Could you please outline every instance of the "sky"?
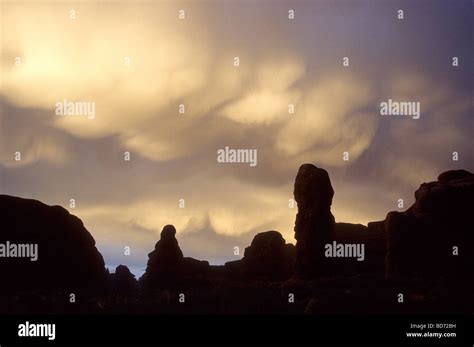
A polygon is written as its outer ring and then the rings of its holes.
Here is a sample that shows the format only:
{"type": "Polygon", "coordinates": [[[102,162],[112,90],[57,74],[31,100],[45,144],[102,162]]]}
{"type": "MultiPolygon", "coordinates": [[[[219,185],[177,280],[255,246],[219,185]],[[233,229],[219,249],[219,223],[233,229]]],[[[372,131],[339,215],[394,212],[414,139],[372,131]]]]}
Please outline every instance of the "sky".
{"type": "Polygon", "coordinates": [[[225,1],[56,1],[0,1],[1,36],[0,105],[0,193],[36,199],[51,205],[61,205],[79,217],[93,236],[110,269],[122,263],[140,275],[164,225],[174,224],[183,254],[219,264],[240,258],[256,233],[276,229],[292,244],[296,207],[291,204],[295,176],[301,163],[311,163],[328,170],[335,192],[332,209],[337,222],[364,223],[384,219],[389,211],[398,209],[398,199],[403,199],[406,209],[414,202],[414,192],[421,183],[432,181],[444,170],[463,168],[474,172],[472,86],[473,76],[472,1],[225,1]],[[388,100],[420,102],[420,118],[380,115],[380,103],[388,100]],[[258,150],[258,163],[254,168],[247,163],[218,163],[216,153],[225,147],[258,150]],[[95,103],[95,117],[56,114],[57,103],[62,101],[95,103]],[[124,160],[124,152],[130,152],[130,161],[124,160]],[[235,246],[240,247],[240,255],[233,254],[235,246]],[[75,208],[69,207],[70,199],[75,199],[75,208]],[[453,66],[453,57],[457,57],[458,66],[453,66]],[[14,157],[20,151],[21,161],[14,157]]]}

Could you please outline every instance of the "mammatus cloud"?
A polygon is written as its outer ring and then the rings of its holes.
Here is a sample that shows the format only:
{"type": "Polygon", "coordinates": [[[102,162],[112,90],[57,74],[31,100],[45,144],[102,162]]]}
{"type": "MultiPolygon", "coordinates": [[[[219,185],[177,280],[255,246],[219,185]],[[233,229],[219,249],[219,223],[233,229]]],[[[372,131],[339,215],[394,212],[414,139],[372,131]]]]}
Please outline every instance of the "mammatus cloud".
{"type": "Polygon", "coordinates": [[[154,10],[147,11],[135,4],[76,4],[76,20],[71,20],[69,4],[46,5],[6,2],[3,7],[2,71],[0,93],[0,156],[3,186],[7,193],[40,199],[48,203],[66,206],[72,197],[78,204],[72,212],[83,220],[111,261],[124,261],[122,248],[129,244],[134,250],[133,261],[138,264],[152,248],[164,224],[175,224],[184,251],[198,258],[225,259],[233,242],[243,245],[258,231],[279,230],[291,243],[296,209],[289,207],[296,171],[303,162],[311,162],[328,169],[335,191],[333,210],[338,221],[362,223],[383,218],[388,210],[395,209],[398,197],[411,201],[413,192],[421,182],[435,179],[441,171],[455,167],[472,168],[472,107],[466,93],[456,88],[456,81],[421,71],[396,68],[406,63],[399,57],[387,57],[375,67],[363,62],[374,38],[343,30],[361,25],[357,20],[346,28],[337,16],[321,23],[313,21],[312,12],[321,15],[325,8],[295,11],[302,21],[288,24],[279,17],[286,6],[260,9],[256,6],[234,11],[230,17],[216,16],[223,7],[187,6],[188,19],[181,21],[176,17],[181,4],[150,4],[154,10]],[[379,103],[388,99],[421,101],[421,118],[417,120],[384,118],[379,113],[379,103]],[[216,163],[216,150],[226,147],[258,149],[258,166],[254,167],[216,163]],[[64,100],[96,102],[96,118],[59,116],[55,115],[55,104],[64,100]],[[343,67],[339,50],[347,50],[352,59],[350,67],[343,67]],[[461,161],[453,162],[449,154],[459,150],[461,161]],[[347,44],[354,36],[360,43],[360,48],[347,44]],[[123,162],[124,151],[131,152],[131,162],[123,162]],[[327,31],[316,31],[313,25],[323,25],[327,31]],[[21,151],[21,161],[15,161],[15,151],[21,151]],[[185,209],[178,206],[179,199],[185,199],[185,209]],[[349,161],[343,160],[343,152],[349,152],[349,161]],[[233,65],[237,55],[241,65],[233,65]],[[289,105],[294,105],[294,113],[289,112],[289,105]],[[271,32],[261,32],[271,26],[271,32]]]}
{"type": "Polygon", "coordinates": [[[268,63],[257,67],[253,73],[256,77],[255,82],[246,93],[223,108],[220,113],[224,116],[239,123],[249,123],[255,125],[264,123],[268,124],[288,119],[289,109],[289,105],[294,105],[299,103],[302,92],[301,88],[294,87],[294,83],[303,77],[305,70],[304,63],[295,61],[288,60],[275,63],[268,63]]]}
{"type": "Polygon", "coordinates": [[[60,165],[68,161],[68,149],[70,145],[64,142],[64,138],[61,131],[51,126],[49,120],[41,111],[34,109],[25,110],[30,115],[27,117],[15,116],[16,110],[14,106],[7,104],[0,96],[0,163],[6,167],[15,167],[28,165],[41,160],[47,161],[53,165],[60,165]]]}
{"type": "MultiPolygon", "coordinates": [[[[125,146],[153,160],[170,160],[191,154],[198,148],[217,141],[220,134],[212,132],[189,145],[188,139],[195,140],[192,135],[203,121],[202,117],[224,116],[244,127],[283,122],[283,127],[274,145],[283,157],[292,157],[318,146],[322,150],[310,153],[317,156],[322,164],[342,164],[334,155],[340,156],[340,149],[351,150],[355,159],[367,146],[374,131],[374,119],[355,112],[370,100],[369,86],[361,85],[362,81],[344,77],[339,74],[329,76],[323,81],[306,78],[306,85],[296,87],[295,83],[304,78],[306,63],[302,57],[292,56],[270,57],[255,62],[242,59],[241,66],[235,67],[231,52],[220,50],[216,36],[204,30],[195,30],[199,23],[186,27],[175,18],[165,17],[158,27],[156,17],[141,13],[130,20],[129,27],[115,31],[120,22],[119,14],[104,7],[78,14],[77,20],[69,20],[65,6],[40,8],[41,12],[25,11],[24,6],[7,6],[7,28],[17,23],[5,44],[6,51],[18,54],[22,60],[21,65],[10,64],[6,65],[3,94],[17,106],[43,108],[51,112],[50,124],[76,136],[88,138],[118,135],[125,146]],[[95,101],[97,116],[92,120],[83,117],[58,117],[53,113],[54,105],[63,99],[95,101]],[[289,117],[288,104],[293,104],[297,110],[293,117],[289,117]],[[104,30],[97,30],[97,18],[105,20],[104,30]],[[180,115],[177,108],[182,103],[185,107],[185,113],[180,115]],[[344,99],[345,103],[334,103],[335,98],[344,99]],[[329,129],[335,124],[346,124],[340,127],[329,129]],[[124,42],[128,43],[129,54],[124,48],[124,42]],[[56,30],[58,24],[64,28],[60,31],[56,30]]],[[[250,46],[241,49],[241,58],[253,55],[250,46]]]]}
{"type": "Polygon", "coordinates": [[[355,159],[369,146],[375,133],[378,118],[376,114],[370,113],[365,108],[372,103],[374,95],[368,82],[339,75],[332,75],[318,82],[314,87],[305,93],[300,109],[295,117],[287,122],[279,132],[275,146],[277,151],[291,157],[296,157],[299,161],[310,160],[313,156],[321,165],[342,166],[346,164],[342,159],[342,154],[345,150],[355,159]],[[343,102],[336,102],[336,100],[343,100],[343,102]]]}

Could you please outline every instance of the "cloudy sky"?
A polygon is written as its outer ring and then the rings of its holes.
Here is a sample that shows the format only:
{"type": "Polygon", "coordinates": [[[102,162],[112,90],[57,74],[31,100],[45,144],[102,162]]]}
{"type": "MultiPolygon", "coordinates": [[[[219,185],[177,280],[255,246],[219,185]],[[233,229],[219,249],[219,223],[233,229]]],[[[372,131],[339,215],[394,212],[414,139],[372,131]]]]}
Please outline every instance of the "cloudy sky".
{"type": "Polygon", "coordinates": [[[413,192],[423,182],[435,180],[440,172],[458,167],[474,171],[472,88],[473,67],[472,32],[473,13],[471,1],[239,1],[139,1],[95,2],[1,1],[0,167],[0,193],[36,199],[65,207],[84,221],[110,268],[123,263],[140,275],[163,226],[170,223],[177,227],[180,245],[186,255],[219,264],[236,258],[234,246],[245,248],[258,231],[278,230],[292,243],[296,208],[289,208],[297,167],[308,161],[328,170],[335,192],[333,211],[337,221],[360,223],[383,219],[388,211],[397,209],[397,200],[403,198],[407,207],[414,201],[413,192]],[[258,150],[258,165],[217,163],[216,151],[225,147],[258,150]],[[421,118],[380,115],[380,103],[387,100],[420,102],[421,118]],[[64,101],[95,103],[95,118],[56,115],[56,103],[64,101]],[[69,208],[69,199],[76,199],[76,208],[69,208]],[[458,162],[452,160],[452,152],[459,152],[458,162]],[[130,152],[131,161],[124,161],[124,152],[130,152]],[[123,254],[126,246],[132,248],[130,256],[123,254]],[[343,57],[349,57],[349,66],[343,66],[343,57]],[[15,152],[21,152],[21,160],[15,161],[15,152]],[[459,66],[453,66],[453,56],[458,58],[459,66]],[[343,160],[343,152],[349,152],[349,160],[343,160]],[[179,199],[184,199],[185,207],[180,209],[179,199]],[[287,112],[290,104],[294,105],[294,113],[287,112]],[[185,106],[184,114],[178,111],[181,104],[185,106]],[[398,19],[400,8],[404,18],[398,19]]]}

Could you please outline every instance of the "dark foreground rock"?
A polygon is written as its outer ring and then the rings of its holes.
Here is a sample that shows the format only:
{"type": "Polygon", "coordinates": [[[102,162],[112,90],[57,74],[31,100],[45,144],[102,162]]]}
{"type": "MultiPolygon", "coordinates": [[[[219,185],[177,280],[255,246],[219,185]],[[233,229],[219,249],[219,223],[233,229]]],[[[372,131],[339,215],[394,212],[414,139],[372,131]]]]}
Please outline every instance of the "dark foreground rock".
{"type": "MultiPolygon", "coordinates": [[[[46,289],[63,289],[69,291],[88,290],[94,292],[100,292],[106,287],[107,275],[103,258],[95,246],[95,241],[83,224],[81,220],[60,206],[49,206],[35,200],[0,195],[0,255],[0,273],[2,277],[0,291],[15,292],[27,290],[46,289]],[[19,244],[28,245],[37,245],[37,260],[33,261],[25,257],[6,257],[7,249],[19,244]]],[[[22,252],[27,252],[25,247],[22,252]]]]}
{"type": "Polygon", "coordinates": [[[241,259],[218,266],[210,266],[208,262],[185,257],[179,246],[173,225],[164,226],[154,250],[149,254],[147,270],[138,283],[125,265],[118,266],[115,273],[109,275],[90,235],[79,220],[60,207],[50,207],[36,201],[0,195],[0,212],[3,225],[0,231],[1,242],[39,243],[38,263],[27,259],[1,258],[0,314],[37,313],[198,314],[306,313],[311,314],[360,313],[445,313],[472,314],[474,305],[473,270],[473,229],[474,183],[473,174],[463,170],[449,171],[441,174],[436,182],[422,184],[416,192],[414,205],[404,212],[390,212],[385,220],[369,223],[367,227],[359,224],[336,223],[330,210],[334,193],[327,172],[312,165],[306,164],[300,168],[296,179],[294,194],[299,208],[295,225],[296,247],[286,243],[279,231],[270,231],[257,234],[241,259]],[[327,257],[325,247],[334,244],[364,244],[363,261],[346,257],[327,257]],[[403,306],[397,302],[398,293],[404,294],[403,306]],[[71,290],[78,294],[74,303],[70,301],[71,290]],[[107,277],[110,291],[104,293],[103,288],[107,277]]]}
{"type": "Polygon", "coordinates": [[[295,274],[302,279],[308,279],[322,273],[325,267],[324,246],[332,240],[334,232],[335,220],[331,212],[331,206],[334,193],[327,171],[310,164],[305,164],[300,167],[295,180],[294,189],[294,197],[298,206],[298,211],[295,222],[296,256],[295,274]]]}
{"type": "Polygon", "coordinates": [[[176,228],[172,225],[166,225],[162,230],[160,240],[156,243],[154,251],[148,254],[149,258],[146,270],[144,274],[140,279],[140,284],[145,292],[150,293],[159,288],[172,287],[188,285],[195,279],[202,278],[209,268],[209,263],[206,261],[201,261],[191,258],[185,258],[179,246],[176,236],[176,228]]]}
{"type": "Polygon", "coordinates": [[[287,244],[281,234],[276,231],[267,231],[256,235],[252,241],[251,245],[245,249],[243,261],[244,277],[253,279],[282,280],[289,278],[294,269],[295,258],[296,254],[295,247],[291,244],[287,244]]]}
{"type": "Polygon", "coordinates": [[[407,276],[438,277],[443,276],[460,279],[472,278],[474,274],[474,259],[473,255],[474,245],[474,175],[464,170],[452,170],[440,174],[437,181],[422,184],[415,193],[415,203],[406,212],[389,212],[385,221],[385,230],[387,237],[386,276],[407,276]]]}
{"type": "Polygon", "coordinates": [[[294,245],[290,244],[286,244],[286,242],[280,233],[276,231],[268,231],[257,234],[252,241],[250,246],[245,249],[243,259],[229,262],[219,271],[220,277],[222,276],[239,280],[252,281],[258,280],[263,281],[281,281],[287,279],[293,274],[296,254],[294,245]]]}
{"type": "Polygon", "coordinates": [[[112,292],[121,295],[132,295],[137,294],[138,290],[138,283],[134,275],[130,271],[127,266],[120,265],[116,267],[115,272],[110,275],[112,288],[112,292]]]}
{"type": "Polygon", "coordinates": [[[326,275],[331,275],[348,276],[360,274],[372,274],[383,278],[384,271],[384,261],[387,250],[385,232],[383,228],[383,222],[372,222],[367,226],[359,224],[341,223],[335,223],[334,233],[331,240],[339,244],[364,245],[363,261],[359,261],[355,258],[334,258],[326,259],[327,270],[325,272],[326,275]]]}
{"type": "Polygon", "coordinates": [[[334,194],[329,177],[326,171],[310,164],[305,164],[300,167],[295,182],[294,195],[298,205],[298,212],[295,223],[296,253],[295,277],[306,280],[323,276],[346,276],[360,274],[370,274],[378,276],[433,277],[446,277],[472,281],[474,274],[474,258],[472,254],[474,247],[474,219],[472,215],[474,208],[474,174],[464,170],[453,170],[442,173],[435,182],[423,183],[415,193],[415,203],[406,212],[390,212],[384,221],[369,223],[368,227],[344,223],[335,223],[330,210],[334,194]],[[329,250],[344,246],[347,251],[343,255],[325,252],[330,244],[329,250]],[[358,247],[357,258],[350,251],[356,249],[350,247],[358,247]]]}

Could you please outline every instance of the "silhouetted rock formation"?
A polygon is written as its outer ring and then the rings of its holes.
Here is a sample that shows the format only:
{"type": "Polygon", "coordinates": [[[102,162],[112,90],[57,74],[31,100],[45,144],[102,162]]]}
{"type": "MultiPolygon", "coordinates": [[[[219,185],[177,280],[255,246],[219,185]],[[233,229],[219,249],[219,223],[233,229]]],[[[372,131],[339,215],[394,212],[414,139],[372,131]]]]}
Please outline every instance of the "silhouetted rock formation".
{"type": "Polygon", "coordinates": [[[161,239],[156,243],[154,251],[149,254],[148,269],[152,272],[166,276],[170,273],[176,273],[180,269],[184,257],[177,240],[175,236],[176,234],[176,229],[171,225],[166,225],[161,232],[161,239]]]}
{"type": "Polygon", "coordinates": [[[206,261],[201,261],[191,258],[185,258],[180,248],[176,236],[176,228],[172,225],[166,225],[161,232],[161,237],[155,246],[155,250],[150,253],[145,274],[141,277],[140,281],[145,291],[149,291],[159,288],[180,285],[202,276],[209,268],[209,263],[206,261]]]}
{"type": "Polygon", "coordinates": [[[436,182],[423,183],[415,193],[415,204],[404,212],[389,212],[385,221],[385,228],[387,236],[386,276],[398,275],[407,276],[440,276],[464,278],[468,277],[472,279],[474,268],[474,258],[471,253],[474,248],[474,220],[472,216],[474,203],[474,175],[464,170],[455,170],[442,173],[436,182]]]}
{"type": "Polygon", "coordinates": [[[42,289],[61,289],[74,291],[84,289],[98,291],[106,288],[107,276],[103,258],[96,248],[94,239],[84,226],[81,220],[60,206],[49,206],[35,200],[21,198],[4,195],[0,195],[0,211],[1,215],[0,244],[37,244],[37,261],[32,261],[28,258],[0,257],[0,272],[3,278],[0,291],[14,291],[42,289]]]}
{"type": "Polygon", "coordinates": [[[339,223],[335,223],[334,233],[331,239],[339,244],[364,244],[364,261],[358,261],[354,258],[336,258],[326,259],[327,269],[326,273],[334,275],[352,275],[366,273],[370,273],[379,276],[383,276],[384,272],[384,261],[386,253],[386,241],[385,232],[383,226],[383,222],[371,222],[367,227],[361,224],[339,223]]]}
{"type": "Polygon", "coordinates": [[[276,231],[267,231],[256,235],[253,240],[250,246],[245,249],[244,256],[242,260],[243,272],[244,277],[250,279],[283,280],[288,278],[293,273],[295,258],[295,247],[291,244],[286,244],[284,239],[280,233],[276,231]]]}
{"type": "Polygon", "coordinates": [[[156,243],[154,251],[148,254],[149,259],[147,265],[146,271],[140,280],[143,284],[144,288],[152,289],[154,287],[171,284],[177,280],[181,274],[183,259],[184,257],[177,240],[175,236],[176,230],[173,225],[166,225],[162,230],[160,240],[156,243]]]}
{"type": "Polygon", "coordinates": [[[127,267],[120,264],[113,274],[109,274],[91,236],[79,219],[57,206],[51,207],[36,201],[0,195],[1,226],[0,231],[0,252],[2,244],[39,244],[38,262],[24,258],[0,258],[0,271],[3,280],[0,286],[0,313],[130,313],[134,314],[187,313],[307,313],[314,314],[337,313],[441,313],[448,312],[472,314],[474,256],[474,220],[471,215],[474,204],[474,175],[464,170],[449,171],[441,174],[436,182],[422,184],[415,194],[416,202],[406,212],[390,212],[384,221],[372,222],[366,227],[360,224],[336,223],[330,209],[334,193],[327,171],[307,163],[299,168],[294,187],[294,195],[298,205],[295,227],[296,247],[286,243],[279,231],[269,231],[257,234],[245,250],[243,258],[220,266],[210,266],[208,262],[184,257],[176,238],[176,228],[167,224],[149,257],[146,271],[138,283],[127,267]],[[325,245],[333,244],[364,244],[363,262],[351,256],[326,256],[325,245]],[[394,298],[395,293],[406,293],[404,305],[399,305],[394,298]],[[77,302],[69,302],[69,293],[80,291],[77,302]],[[296,293],[296,302],[289,304],[287,293],[296,293]],[[178,298],[184,292],[187,303],[178,302],[178,298]],[[109,278],[110,291],[104,291],[109,278]]]}
{"type": "Polygon", "coordinates": [[[137,293],[138,283],[134,275],[130,271],[127,266],[120,265],[116,267],[115,272],[110,275],[112,280],[112,289],[115,293],[123,295],[132,295],[137,293]]]}
{"type": "Polygon", "coordinates": [[[185,278],[190,278],[199,277],[204,278],[207,273],[209,269],[209,262],[204,260],[199,260],[189,257],[184,257],[183,262],[182,270],[185,278]]]}
{"type": "Polygon", "coordinates": [[[224,267],[211,267],[216,277],[223,278],[229,278],[237,280],[252,281],[257,280],[262,281],[282,281],[290,277],[294,270],[296,254],[295,246],[287,243],[278,231],[268,231],[257,234],[253,239],[250,246],[245,249],[243,259],[226,262],[224,267]]]}
{"type": "Polygon", "coordinates": [[[367,228],[367,234],[365,239],[366,251],[366,257],[367,269],[373,272],[378,275],[383,276],[384,272],[384,262],[387,250],[387,236],[384,227],[384,221],[376,221],[374,222],[369,222],[367,228]]]}
{"type": "Polygon", "coordinates": [[[330,241],[334,232],[335,219],[330,210],[334,193],[327,171],[310,164],[304,164],[299,169],[294,186],[294,197],[298,205],[298,211],[295,222],[296,256],[296,265],[295,272],[297,276],[304,279],[313,277],[321,273],[324,269],[324,245],[330,241]]]}

